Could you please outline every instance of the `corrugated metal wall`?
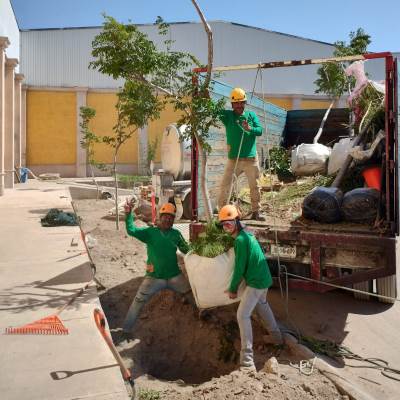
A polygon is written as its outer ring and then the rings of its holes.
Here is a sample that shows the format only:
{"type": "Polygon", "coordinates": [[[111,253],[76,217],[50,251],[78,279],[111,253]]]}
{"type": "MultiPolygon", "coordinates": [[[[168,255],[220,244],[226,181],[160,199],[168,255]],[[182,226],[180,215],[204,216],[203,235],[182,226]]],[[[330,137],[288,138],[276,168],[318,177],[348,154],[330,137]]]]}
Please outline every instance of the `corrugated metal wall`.
{"type": "MultiPolygon", "coordinates": [[[[120,86],[122,82],[117,82],[110,78],[87,68],[91,58],[91,42],[101,30],[100,28],[79,28],[77,29],[23,31],[21,39],[21,70],[25,75],[27,85],[58,87],[82,86],[92,88],[114,88],[120,86]]],[[[236,24],[221,22],[211,23],[214,35],[214,62],[215,66],[254,63],[265,61],[331,56],[333,47],[328,44],[236,24]]],[[[264,72],[264,91],[270,93],[299,93],[312,94],[316,67],[311,66],[296,68],[281,68],[264,72]]],[[[206,63],[207,53],[207,38],[202,25],[198,23],[179,23],[171,25],[168,37],[175,41],[172,49],[192,52],[201,62],[206,63]]],[[[229,84],[251,90],[254,82],[256,71],[228,72],[221,79],[229,84]]],[[[152,25],[139,26],[140,30],[148,34],[149,38],[161,47],[164,38],[158,35],[156,26],[152,25]]],[[[261,91],[260,81],[255,91],[261,91]]]]}

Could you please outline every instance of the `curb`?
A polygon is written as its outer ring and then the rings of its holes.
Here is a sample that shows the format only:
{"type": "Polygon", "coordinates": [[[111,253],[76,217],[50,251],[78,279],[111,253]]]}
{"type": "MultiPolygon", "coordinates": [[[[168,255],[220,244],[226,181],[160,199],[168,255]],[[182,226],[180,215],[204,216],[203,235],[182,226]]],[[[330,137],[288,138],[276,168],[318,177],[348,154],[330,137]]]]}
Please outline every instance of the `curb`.
{"type": "Polygon", "coordinates": [[[316,358],[315,366],[320,372],[332,381],[342,395],[347,395],[352,400],[373,400],[375,399],[340,374],[340,370],[331,366],[324,360],[320,356],[316,354],[307,347],[299,343],[295,337],[288,333],[284,333],[284,340],[289,349],[305,360],[311,360],[316,358]]]}

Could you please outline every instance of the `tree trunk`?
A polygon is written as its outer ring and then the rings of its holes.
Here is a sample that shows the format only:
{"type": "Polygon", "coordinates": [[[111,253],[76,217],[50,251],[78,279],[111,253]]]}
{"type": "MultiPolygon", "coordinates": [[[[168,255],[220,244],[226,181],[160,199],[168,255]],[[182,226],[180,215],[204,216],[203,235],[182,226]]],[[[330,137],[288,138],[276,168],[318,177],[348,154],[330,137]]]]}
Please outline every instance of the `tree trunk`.
{"type": "MultiPolygon", "coordinates": [[[[207,185],[207,155],[202,146],[202,143],[198,139],[197,135],[195,135],[198,146],[202,165],[201,172],[201,189],[205,210],[207,223],[211,221],[213,216],[211,203],[210,199],[209,192],[207,185]]],[[[197,0],[191,0],[199,15],[205,29],[208,39],[208,60],[206,77],[203,86],[202,84],[203,90],[199,95],[204,96],[208,93],[208,89],[211,79],[211,74],[213,63],[213,37],[211,28],[196,1],[197,0]]]]}
{"type": "Polygon", "coordinates": [[[116,220],[116,229],[119,230],[119,219],[118,200],[118,189],[117,170],[117,153],[118,149],[117,147],[114,153],[113,164],[114,181],[115,197],[116,220]]]}
{"type": "Polygon", "coordinates": [[[201,161],[201,189],[207,222],[211,221],[213,217],[212,208],[210,199],[209,192],[207,185],[207,155],[200,143],[196,134],[196,140],[198,144],[199,154],[201,161]]]}
{"type": "Polygon", "coordinates": [[[93,170],[93,166],[91,163],[89,164],[92,178],[92,180],[96,187],[96,200],[100,199],[99,198],[100,193],[100,189],[98,184],[95,178],[94,169],[93,170]]]}
{"type": "Polygon", "coordinates": [[[325,114],[322,120],[318,131],[313,141],[314,144],[318,143],[319,138],[321,137],[326,120],[327,120],[331,110],[336,100],[335,98],[330,104],[329,107],[325,113],[325,114]]]}

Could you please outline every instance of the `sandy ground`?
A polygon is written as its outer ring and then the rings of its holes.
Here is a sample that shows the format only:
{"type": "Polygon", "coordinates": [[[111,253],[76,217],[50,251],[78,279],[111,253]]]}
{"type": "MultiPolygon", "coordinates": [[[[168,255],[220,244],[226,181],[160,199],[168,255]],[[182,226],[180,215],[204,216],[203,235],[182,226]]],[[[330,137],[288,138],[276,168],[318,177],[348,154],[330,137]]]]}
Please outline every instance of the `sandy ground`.
{"type": "Polygon", "coordinates": [[[240,341],[236,318],[236,305],[215,309],[208,320],[200,320],[197,311],[189,304],[185,304],[179,295],[166,291],[157,294],[145,307],[135,329],[135,340],[128,343],[120,341],[120,328],[128,308],[143,278],[145,266],[145,245],[125,233],[124,224],[116,231],[115,222],[105,217],[112,204],[105,200],[81,200],[74,203],[84,231],[97,240],[90,252],[97,269],[96,277],[105,288],[99,288],[100,300],[107,317],[114,340],[120,353],[132,371],[141,399],[152,398],[188,400],[193,399],[267,399],[286,400],[319,399],[324,400],[349,398],[340,394],[331,381],[315,370],[310,376],[302,375],[294,366],[300,361],[286,350],[266,345],[262,338],[265,332],[255,317],[253,321],[256,373],[246,373],[238,371],[238,356],[240,348],[240,341]],[[273,355],[279,360],[279,375],[263,372],[264,364],[273,355]]]}

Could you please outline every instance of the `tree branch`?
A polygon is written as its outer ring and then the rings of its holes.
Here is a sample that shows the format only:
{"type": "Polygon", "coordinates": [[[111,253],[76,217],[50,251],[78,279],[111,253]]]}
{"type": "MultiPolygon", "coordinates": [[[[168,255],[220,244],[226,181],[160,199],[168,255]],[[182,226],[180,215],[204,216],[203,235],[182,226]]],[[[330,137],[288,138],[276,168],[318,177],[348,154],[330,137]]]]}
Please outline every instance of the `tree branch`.
{"type": "Polygon", "coordinates": [[[206,20],[203,13],[202,12],[196,1],[197,0],[191,0],[198,13],[203,24],[208,37],[208,56],[207,73],[206,78],[204,83],[204,87],[207,91],[210,81],[211,81],[211,74],[213,63],[213,36],[212,31],[210,26],[206,20]]]}

